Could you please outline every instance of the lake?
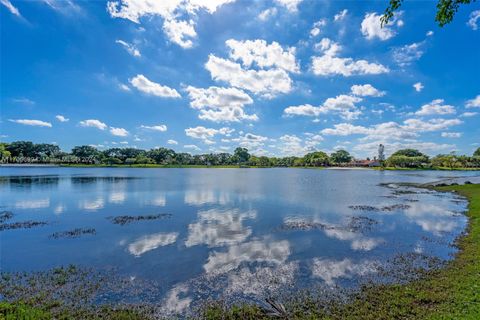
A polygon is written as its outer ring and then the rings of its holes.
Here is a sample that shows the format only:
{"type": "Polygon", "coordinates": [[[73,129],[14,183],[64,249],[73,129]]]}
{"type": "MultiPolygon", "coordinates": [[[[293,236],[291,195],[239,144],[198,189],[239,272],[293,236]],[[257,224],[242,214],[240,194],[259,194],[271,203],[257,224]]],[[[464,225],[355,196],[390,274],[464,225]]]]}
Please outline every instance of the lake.
{"type": "Polygon", "coordinates": [[[4,168],[0,169],[1,211],[14,214],[4,225],[28,221],[47,223],[27,228],[4,228],[0,233],[0,264],[2,272],[21,271],[40,271],[63,265],[73,264],[110,272],[129,281],[131,291],[101,296],[105,301],[139,300],[160,303],[166,313],[182,313],[206,298],[221,298],[227,301],[262,301],[264,297],[305,289],[335,290],[353,287],[364,279],[375,278],[379,281],[388,281],[381,269],[390,266],[396,257],[451,259],[456,250],[451,244],[465,230],[467,201],[455,195],[422,189],[403,184],[453,180],[479,182],[480,172],[340,170],[325,170],[284,168],[261,169],[160,169],[120,168],[4,168]]]}

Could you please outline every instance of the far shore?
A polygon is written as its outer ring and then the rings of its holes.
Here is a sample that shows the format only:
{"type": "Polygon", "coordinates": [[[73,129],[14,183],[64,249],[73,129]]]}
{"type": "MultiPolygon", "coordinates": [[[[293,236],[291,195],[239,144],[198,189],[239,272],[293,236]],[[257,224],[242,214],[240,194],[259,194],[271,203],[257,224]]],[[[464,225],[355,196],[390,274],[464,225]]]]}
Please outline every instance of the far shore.
{"type": "Polygon", "coordinates": [[[433,167],[427,168],[415,167],[411,168],[395,167],[371,167],[349,166],[337,166],[325,167],[321,166],[317,167],[307,166],[293,166],[289,167],[273,166],[257,166],[235,165],[172,165],[150,164],[135,164],[131,165],[117,164],[109,165],[111,164],[43,164],[39,163],[27,164],[28,163],[22,164],[8,163],[10,164],[0,164],[0,167],[26,167],[30,168],[51,167],[82,168],[161,168],[165,169],[174,168],[190,168],[194,169],[197,168],[202,169],[206,168],[215,169],[240,169],[249,168],[253,169],[276,168],[312,169],[341,170],[376,170],[383,171],[381,170],[398,171],[417,171],[415,170],[424,171],[480,171],[480,168],[471,168],[461,167],[457,168],[441,167],[433,167]]]}

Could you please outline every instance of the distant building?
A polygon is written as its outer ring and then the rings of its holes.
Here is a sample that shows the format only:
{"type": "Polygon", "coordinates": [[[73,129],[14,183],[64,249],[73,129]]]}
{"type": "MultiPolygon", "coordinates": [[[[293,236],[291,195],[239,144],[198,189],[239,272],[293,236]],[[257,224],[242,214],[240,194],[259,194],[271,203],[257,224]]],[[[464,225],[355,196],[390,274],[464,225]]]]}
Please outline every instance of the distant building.
{"type": "Polygon", "coordinates": [[[359,160],[355,159],[350,162],[349,165],[355,167],[377,167],[381,166],[381,163],[377,160],[359,160]]]}

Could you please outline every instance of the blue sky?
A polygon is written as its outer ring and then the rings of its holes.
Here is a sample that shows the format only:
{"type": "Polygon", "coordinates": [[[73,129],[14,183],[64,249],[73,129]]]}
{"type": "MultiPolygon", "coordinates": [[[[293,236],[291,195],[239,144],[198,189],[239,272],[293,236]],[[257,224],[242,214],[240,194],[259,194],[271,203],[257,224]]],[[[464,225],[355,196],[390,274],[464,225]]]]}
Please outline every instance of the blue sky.
{"type": "Polygon", "coordinates": [[[462,6],[451,24],[439,29],[434,20],[435,3],[407,1],[390,25],[381,29],[378,20],[388,1],[330,1],[286,0],[267,1],[227,0],[205,1],[194,0],[30,1],[0,0],[1,30],[1,141],[27,140],[60,144],[61,149],[68,150],[77,145],[94,145],[101,149],[123,146],[131,146],[146,149],[161,146],[194,153],[215,152],[232,152],[239,144],[260,155],[300,155],[313,150],[332,151],[339,148],[347,149],[357,157],[374,156],[379,143],[385,144],[387,154],[399,148],[413,147],[432,155],[453,151],[471,154],[480,144],[480,3],[462,6]]]}

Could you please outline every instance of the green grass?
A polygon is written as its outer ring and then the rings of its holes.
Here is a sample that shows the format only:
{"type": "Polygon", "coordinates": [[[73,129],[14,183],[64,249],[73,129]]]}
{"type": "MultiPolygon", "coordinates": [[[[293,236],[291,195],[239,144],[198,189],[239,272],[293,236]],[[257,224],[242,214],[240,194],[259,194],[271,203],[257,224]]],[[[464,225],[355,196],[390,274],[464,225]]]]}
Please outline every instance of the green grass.
{"type": "Polygon", "coordinates": [[[16,303],[14,304],[6,302],[0,302],[0,319],[11,320],[23,319],[24,320],[44,320],[52,318],[51,314],[47,311],[43,310],[39,308],[32,307],[22,303],[16,303]]]}
{"type": "Polygon", "coordinates": [[[60,312],[51,313],[48,306],[34,307],[28,304],[21,302],[16,302],[12,303],[8,302],[0,302],[0,319],[9,320],[51,320],[55,319],[70,320],[75,320],[79,319],[86,320],[149,320],[150,318],[134,310],[122,309],[118,309],[111,307],[104,307],[97,309],[64,309],[60,312]]]}
{"type": "Polygon", "coordinates": [[[456,168],[444,167],[436,167],[422,168],[420,167],[416,168],[412,168],[392,167],[376,167],[373,169],[380,170],[393,170],[391,171],[399,170],[399,171],[403,170],[407,171],[422,170],[429,170],[450,171],[476,171],[480,170],[480,168],[474,168],[460,167],[456,168]]]}
{"type": "MultiPolygon", "coordinates": [[[[457,240],[459,251],[455,258],[444,267],[428,272],[421,279],[405,284],[366,285],[346,303],[332,300],[328,304],[309,297],[297,299],[292,303],[286,303],[287,313],[286,318],[291,319],[438,319],[480,319],[480,185],[460,185],[435,188],[440,191],[454,191],[468,198],[470,202],[468,211],[469,223],[466,234],[457,240]]],[[[248,306],[225,307],[218,304],[214,304],[207,307],[203,314],[206,319],[265,319],[269,318],[259,307],[248,306]]]]}

